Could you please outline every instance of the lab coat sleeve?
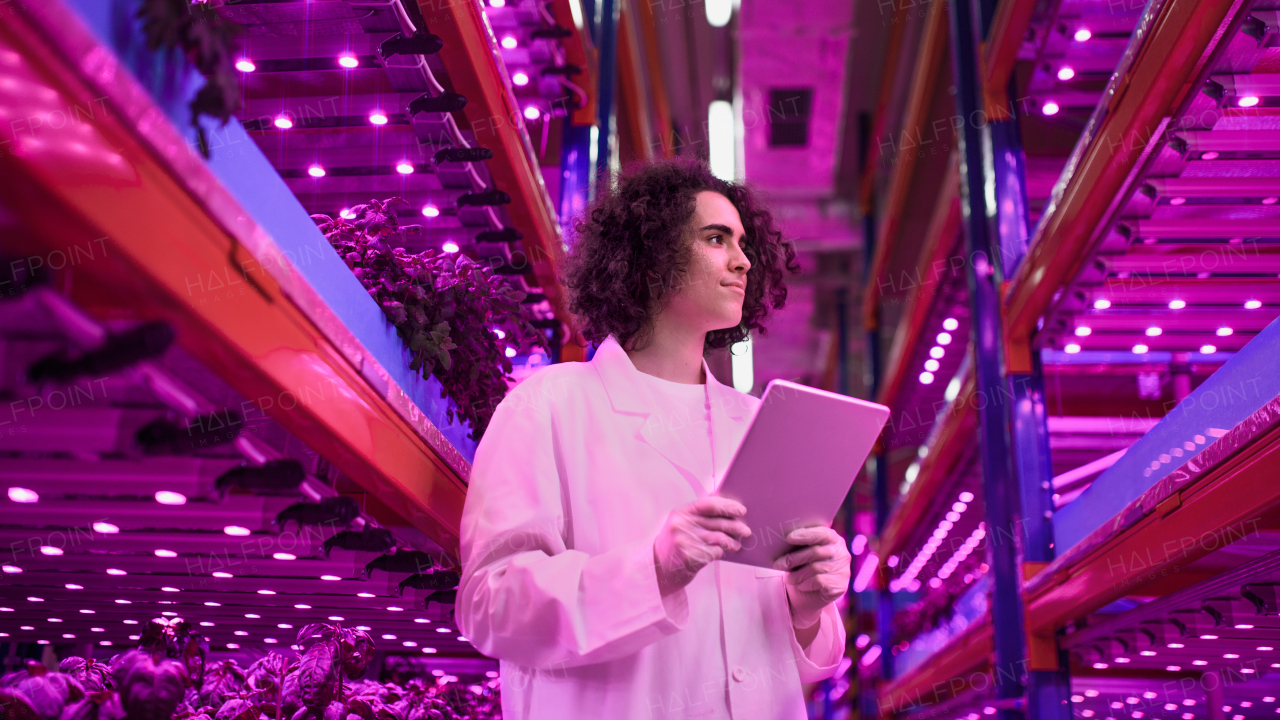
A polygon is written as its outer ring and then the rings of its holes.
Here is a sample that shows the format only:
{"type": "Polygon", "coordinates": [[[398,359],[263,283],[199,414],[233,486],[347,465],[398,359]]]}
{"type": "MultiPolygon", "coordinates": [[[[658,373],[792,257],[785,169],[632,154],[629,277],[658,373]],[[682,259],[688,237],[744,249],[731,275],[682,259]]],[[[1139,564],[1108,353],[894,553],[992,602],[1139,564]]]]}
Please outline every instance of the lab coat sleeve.
{"type": "Polygon", "coordinates": [[[820,629],[817,635],[807,649],[801,647],[795,636],[794,629],[790,634],[790,640],[802,683],[815,682],[833,677],[845,653],[846,633],[837,605],[833,602],[824,608],[820,617],[820,629]]]}
{"type": "Polygon", "coordinates": [[[471,643],[485,655],[536,668],[558,669],[619,659],[683,628],[688,623],[688,602],[683,590],[664,598],[660,595],[650,538],[623,545],[594,556],[566,547],[566,520],[571,508],[565,493],[553,406],[555,394],[527,387],[519,386],[497,407],[476,454],[461,523],[462,570],[456,608],[457,623],[471,643]]]}

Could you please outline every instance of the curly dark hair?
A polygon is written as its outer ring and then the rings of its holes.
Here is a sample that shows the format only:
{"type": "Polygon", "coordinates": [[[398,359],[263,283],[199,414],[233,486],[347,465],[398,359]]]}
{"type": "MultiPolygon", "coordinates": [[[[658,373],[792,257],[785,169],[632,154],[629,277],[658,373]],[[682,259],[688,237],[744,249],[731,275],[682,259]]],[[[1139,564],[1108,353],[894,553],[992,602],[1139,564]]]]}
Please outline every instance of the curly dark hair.
{"type": "Polygon", "coordinates": [[[683,277],[691,257],[690,226],[695,210],[697,192],[714,191],[726,197],[738,211],[745,233],[741,248],[750,261],[741,324],[707,333],[704,352],[743,341],[752,329],[763,335],[770,308],[782,308],[786,300],[785,271],[799,272],[793,245],[785,240],[759,197],[745,185],[725,181],[713,175],[705,162],[682,159],[665,159],[634,164],[623,170],[614,187],[601,190],[586,211],[574,223],[575,242],[565,261],[562,278],[570,296],[570,311],[578,318],[584,338],[597,344],[612,333],[624,347],[633,338],[642,346],[652,332],[651,318],[662,310],[680,284],[661,280],[683,277]]]}

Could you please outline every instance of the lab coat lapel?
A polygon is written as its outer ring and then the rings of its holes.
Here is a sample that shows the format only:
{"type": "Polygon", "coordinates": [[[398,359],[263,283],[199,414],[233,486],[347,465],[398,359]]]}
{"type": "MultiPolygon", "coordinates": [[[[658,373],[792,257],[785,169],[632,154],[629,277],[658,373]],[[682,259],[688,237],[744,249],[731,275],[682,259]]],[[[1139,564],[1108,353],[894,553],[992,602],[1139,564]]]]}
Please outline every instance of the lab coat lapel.
{"type": "MultiPolygon", "coordinates": [[[[614,410],[619,413],[637,416],[641,420],[638,430],[639,439],[652,447],[674,466],[690,485],[698,498],[708,494],[701,479],[677,458],[672,441],[679,429],[670,427],[659,417],[653,417],[654,399],[637,369],[613,336],[609,336],[598,348],[592,360],[600,375],[614,410]]],[[[710,415],[713,469],[718,482],[744,433],[750,417],[747,397],[716,381],[704,358],[703,367],[707,381],[706,388],[711,410],[710,415]]]]}
{"type": "Polygon", "coordinates": [[[715,487],[719,487],[729,464],[747,430],[754,415],[755,398],[718,382],[707,367],[706,373],[711,412],[713,463],[715,478],[715,487]]]}

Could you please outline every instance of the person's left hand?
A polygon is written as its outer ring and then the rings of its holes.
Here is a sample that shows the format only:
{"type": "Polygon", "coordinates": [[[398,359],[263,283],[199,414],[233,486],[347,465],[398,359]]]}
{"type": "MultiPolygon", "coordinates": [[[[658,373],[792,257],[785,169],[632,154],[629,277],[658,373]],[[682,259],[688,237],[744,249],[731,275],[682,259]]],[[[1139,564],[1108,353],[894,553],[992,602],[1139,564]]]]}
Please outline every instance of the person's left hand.
{"type": "Polygon", "coordinates": [[[775,560],[774,568],[787,571],[785,585],[791,607],[793,622],[796,627],[807,628],[817,623],[824,608],[844,595],[847,590],[851,574],[851,556],[842,537],[830,527],[814,527],[796,528],[787,534],[786,539],[790,544],[803,546],[775,560]]]}

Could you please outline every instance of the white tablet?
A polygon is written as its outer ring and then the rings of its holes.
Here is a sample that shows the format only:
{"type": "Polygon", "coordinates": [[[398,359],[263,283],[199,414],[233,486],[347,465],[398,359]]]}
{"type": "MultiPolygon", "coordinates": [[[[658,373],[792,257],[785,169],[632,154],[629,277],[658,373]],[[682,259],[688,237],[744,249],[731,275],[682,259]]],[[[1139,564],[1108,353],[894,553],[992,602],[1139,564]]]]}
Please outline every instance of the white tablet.
{"type": "Polygon", "coordinates": [[[716,494],[739,501],[748,509],[743,521],[752,529],[752,536],[744,541],[742,550],[725,554],[722,560],[772,569],[773,561],[795,548],[783,538],[795,527],[814,525],[830,526],[889,416],[889,409],[885,406],[781,380],[769,382],[750,426],[720,481],[716,494]]]}

